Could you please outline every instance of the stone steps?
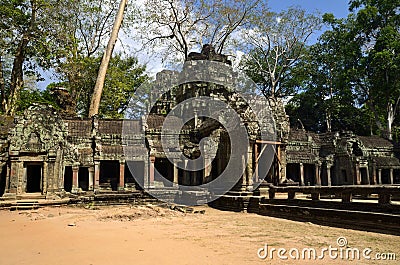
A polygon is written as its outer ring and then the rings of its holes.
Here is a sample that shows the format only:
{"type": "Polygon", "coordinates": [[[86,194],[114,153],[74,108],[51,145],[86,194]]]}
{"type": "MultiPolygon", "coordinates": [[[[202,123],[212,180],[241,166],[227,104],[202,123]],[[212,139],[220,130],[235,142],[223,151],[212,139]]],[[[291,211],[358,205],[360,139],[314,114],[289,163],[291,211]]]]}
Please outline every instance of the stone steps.
{"type": "Polygon", "coordinates": [[[24,193],[26,194],[22,194],[16,195],[16,199],[19,200],[39,200],[46,199],[46,195],[44,195],[40,193],[24,193]]]}
{"type": "Polygon", "coordinates": [[[40,206],[38,201],[36,200],[18,200],[20,201],[16,201],[13,205],[10,206],[10,210],[12,211],[15,210],[34,210],[39,208],[40,206]]]}

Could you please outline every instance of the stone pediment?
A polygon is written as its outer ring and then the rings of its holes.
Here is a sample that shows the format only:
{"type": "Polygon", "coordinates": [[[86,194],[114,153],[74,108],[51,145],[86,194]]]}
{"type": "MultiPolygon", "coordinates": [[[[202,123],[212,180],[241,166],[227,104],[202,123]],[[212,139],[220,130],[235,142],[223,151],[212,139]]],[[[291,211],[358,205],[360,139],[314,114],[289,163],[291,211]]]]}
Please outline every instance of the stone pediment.
{"type": "Polygon", "coordinates": [[[41,105],[35,104],[28,108],[24,113],[24,114],[15,118],[16,123],[14,128],[9,132],[10,146],[10,150],[16,152],[42,153],[46,153],[50,150],[58,149],[58,146],[64,145],[67,132],[64,122],[53,107],[46,105],[41,105]]]}

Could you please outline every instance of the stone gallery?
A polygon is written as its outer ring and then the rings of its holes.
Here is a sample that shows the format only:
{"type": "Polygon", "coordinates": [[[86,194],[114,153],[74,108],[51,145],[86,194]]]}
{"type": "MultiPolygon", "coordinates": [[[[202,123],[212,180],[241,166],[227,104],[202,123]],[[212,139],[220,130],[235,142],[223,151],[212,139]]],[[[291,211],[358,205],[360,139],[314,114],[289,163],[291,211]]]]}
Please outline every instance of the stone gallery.
{"type": "MultiPolygon", "coordinates": [[[[241,178],[232,186],[232,190],[253,192],[261,181],[277,185],[324,186],[390,184],[400,183],[400,163],[398,157],[398,146],[391,141],[377,136],[356,136],[352,132],[312,133],[300,128],[291,128],[282,101],[275,99],[268,99],[275,125],[275,139],[271,142],[267,143],[260,138],[259,130],[246,104],[237,93],[217,84],[197,81],[180,85],[163,94],[146,118],[135,120],[101,119],[95,117],[91,119],[72,118],[66,110],[57,110],[47,105],[33,105],[22,114],[14,117],[0,117],[0,171],[0,196],[7,198],[22,198],[27,194],[35,193],[47,198],[105,191],[116,192],[167,187],[173,189],[180,185],[200,185],[209,182],[218,177],[225,168],[229,160],[231,143],[224,127],[213,119],[197,116],[185,124],[178,136],[180,147],[175,152],[184,153],[184,159],[177,157],[173,163],[167,158],[161,144],[161,130],[167,114],[179,103],[189,98],[202,96],[213,97],[231,106],[243,120],[248,136],[248,149],[246,161],[241,178]],[[205,137],[213,139],[217,147],[214,154],[206,153],[202,162],[206,167],[197,171],[184,170],[189,160],[198,158],[201,151],[200,140],[205,137]],[[274,145],[274,154],[267,175],[259,178],[260,158],[268,144],[274,145]],[[162,179],[157,172],[162,172],[162,179]]],[[[202,53],[191,53],[184,67],[193,67],[199,59],[225,63],[228,68],[231,64],[224,55],[216,54],[210,46],[204,46],[202,53]]],[[[169,77],[176,72],[164,71],[157,75],[157,82],[169,77]]]]}

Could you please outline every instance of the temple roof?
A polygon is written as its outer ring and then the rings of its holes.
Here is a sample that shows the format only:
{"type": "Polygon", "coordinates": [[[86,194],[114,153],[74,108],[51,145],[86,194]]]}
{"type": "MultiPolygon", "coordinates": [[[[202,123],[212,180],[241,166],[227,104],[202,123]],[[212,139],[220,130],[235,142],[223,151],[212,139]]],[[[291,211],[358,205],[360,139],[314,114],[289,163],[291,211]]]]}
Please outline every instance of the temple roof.
{"type": "Polygon", "coordinates": [[[370,148],[380,148],[378,147],[385,148],[389,148],[393,147],[393,143],[388,140],[384,138],[377,136],[358,136],[358,137],[365,147],[370,148]]]}

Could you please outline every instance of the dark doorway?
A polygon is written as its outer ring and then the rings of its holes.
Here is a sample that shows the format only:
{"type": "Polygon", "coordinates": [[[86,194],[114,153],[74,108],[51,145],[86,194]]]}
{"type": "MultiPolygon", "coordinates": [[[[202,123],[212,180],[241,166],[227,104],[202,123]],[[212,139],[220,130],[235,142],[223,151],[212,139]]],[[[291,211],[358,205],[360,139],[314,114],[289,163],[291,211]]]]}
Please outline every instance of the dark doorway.
{"type": "Polygon", "coordinates": [[[101,161],[100,164],[100,186],[110,188],[114,191],[118,191],[119,175],[119,169],[120,165],[119,161],[115,160],[116,161],[112,160],[108,161],[101,161]]]}
{"type": "Polygon", "coordinates": [[[394,183],[392,184],[400,184],[400,170],[398,169],[394,169],[394,183]]]}
{"type": "Polygon", "coordinates": [[[321,179],[321,185],[324,186],[328,186],[328,173],[326,163],[323,163],[321,169],[320,177],[321,179]]]}
{"type": "MultiPolygon", "coordinates": [[[[342,176],[340,184],[339,182],[334,184],[337,184],[335,185],[344,184],[349,184],[348,181],[347,170],[343,169],[341,171],[341,176],[342,176]]],[[[353,184],[355,184],[354,182],[353,184]]]]}
{"type": "Polygon", "coordinates": [[[64,172],[64,190],[67,192],[71,192],[72,190],[73,181],[73,177],[72,166],[66,166],[64,172]]]}
{"type": "Polygon", "coordinates": [[[300,182],[300,165],[296,163],[288,163],[286,169],[286,178],[295,182],[300,182]]]}
{"type": "Polygon", "coordinates": [[[144,169],[145,165],[144,161],[126,161],[125,166],[125,171],[124,175],[125,179],[125,183],[130,184],[134,184],[136,189],[142,189],[144,186],[144,169]]]}
{"type": "Polygon", "coordinates": [[[155,181],[163,182],[164,186],[172,186],[173,178],[173,166],[171,162],[167,159],[159,158],[161,159],[156,158],[155,163],[155,170],[156,168],[155,175],[155,181]]]}
{"type": "Polygon", "coordinates": [[[79,168],[78,177],[78,184],[79,188],[80,188],[84,191],[88,191],[89,189],[89,174],[88,167],[81,167],[79,168]]]}
{"type": "Polygon", "coordinates": [[[27,170],[27,177],[26,192],[31,193],[38,192],[42,192],[42,165],[38,164],[34,164],[36,165],[28,165],[26,166],[27,170]]]}
{"type": "Polygon", "coordinates": [[[302,185],[310,186],[314,186],[315,184],[316,171],[315,166],[314,164],[304,164],[304,182],[306,182],[302,185]]]}
{"type": "Polygon", "coordinates": [[[7,165],[3,165],[5,166],[1,167],[0,182],[0,197],[4,194],[6,186],[7,167],[7,165]]]}
{"type": "Polygon", "coordinates": [[[379,184],[390,184],[390,169],[382,169],[381,177],[382,183],[379,184]]]}
{"type": "Polygon", "coordinates": [[[367,168],[360,168],[361,184],[370,184],[369,182],[367,168]]]}

